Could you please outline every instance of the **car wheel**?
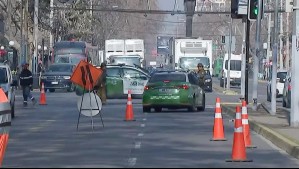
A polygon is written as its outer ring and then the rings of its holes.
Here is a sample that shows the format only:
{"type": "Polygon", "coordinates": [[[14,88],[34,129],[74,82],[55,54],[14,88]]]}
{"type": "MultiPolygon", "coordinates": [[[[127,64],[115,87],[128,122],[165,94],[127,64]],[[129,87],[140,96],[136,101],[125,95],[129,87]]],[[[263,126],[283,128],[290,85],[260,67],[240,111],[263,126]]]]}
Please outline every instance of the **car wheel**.
{"type": "Polygon", "coordinates": [[[197,108],[198,111],[204,111],[205,109],[205,96],[203,96],[202,105],[202,106],[197,108]]]}
{"type": "Polygon", "coordinates": [[[15,107],[14,104],[11,108],[11,118],[15,118],[15,107]]]}
{"type": "Polygon", "coordinates": [[[72,84],[71,85],[67,90],[67,92],[73,92],[75,90],[75,86],[76,85],[72,84]]]}
{"type": "Polygon", "coordinates": [[[221,78],[220,83],[220,87],[224,87],[224,82],[221,78]]]}
{"type": "Polygon", "coordinates": [[[155,112],[161,112],[162,110],[162,108],[160,107],[156,108],[154,108],[155,110],[155,112]]]}
{"type": "Polygon", "coordinates": [[[146,112],[151,112],[151,108],[149,107],[147,107],[143,106],[143,110],[144,114],[146,112]]]}
{"type": "Polygon", "coordinates": [[[268,91],[267,89],[267,101],[271,102],[271,96],[268,91]]]}
{"type": "Polygon", "coordinates": [[[191,105],[188,109],[189,112],[195,112],[196,111],[195,98],[196,97],[193,97],[193,101],[192,106],[191,105]]]}
{"type": "Polygon", "coordinates": [[[284,98],[283,96],[282,106],[285,107],[286,107],[286,103],[284,98]]]}
{"type": "Polygon", "coordinates": [[[55,89],[50,89],[48,90],[52,93],[55,92],[55,89]]]}

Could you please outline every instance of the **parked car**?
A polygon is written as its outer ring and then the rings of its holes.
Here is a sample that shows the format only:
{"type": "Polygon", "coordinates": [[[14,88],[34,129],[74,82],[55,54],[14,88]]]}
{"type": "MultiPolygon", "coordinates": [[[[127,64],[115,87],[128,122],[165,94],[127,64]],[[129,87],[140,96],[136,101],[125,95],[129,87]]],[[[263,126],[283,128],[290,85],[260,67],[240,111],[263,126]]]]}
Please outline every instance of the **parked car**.
{"type": "MultiPolygon", "coordinates": [[[[106,68],[107,72],[106,83],[106,90],[107,98],[110,99],[123,99],[128,97],[128,90],[130,89],[132,94],[132,98],[142,98],[144,87],[149,79],[150,75],[138,67],[121,64],[117,65],[107,65],[106,68]]],[[[83,94],[83,88],[79,86],[76,86],[76,94],[80,96],[83,94]]]]}
{"type": "Polygon", "coordinates": [[[207,91],[212,92],[212,77],[209,70],[205,70],[206,73],[205,78],[205,89],[203,90],[207,91]]]}
{"type": "Polygon", "coordinates": [[[163,108],[175,109],[186,108],[191,112],[198,111],[205,111],[205,94],[204,89],[200,88],[197,76],[194,72],[174,71],[170,71],[166,72],[158,72],[154,74],[150,79],[146,85],[144,89],[143,98],[142,105],[143,103],[143,112],[150,112],[152,107],[157,112],[161,112],[163,108]]]}
{"type": "Polygon", "coordinates": [[[75,87],[75,86],[70,80],[70,78],[76,66],[75,64],[65,63],[56,63],[58,64],[53,64],[49,66],[48,70],[42,73],[41,79],[41,83],[45,83],[44,84],[45,93],[48,89],[51,92],[55,92],[56,89],[64,89],[70,92],[74,91],[75,87]]]}
{"type": "Polygon", "coordinates": [[[0,63],[0,87],[2,88],[6,95],[10,103],[11,109],[11,117],[14,118],[15,116],[15,90],[18,85],[18,81],[15,79],[14,81],[13,78],[12,73],[10,68],[8,65],[0,63]]]}
{"type": "Polygon", "coordinates": [[[280,80],[284,82],[283,97],[283,107],[290,108],[291,106],[291,71],[288,71],[288,72],[285,79],[282,79],[280,80]]]}
{"type": "MultiPolygon", "coordinates": [[[[276,88],[277,86],[276,93],[277,98],[282,97],[283,95],[284,82],[279,79],[285,79],[286,75],[287,75],[287,71],[285,70],[280,70],[282,71],[278,71],[277,73],[276,88]]],[[[271,101],[271,82],[272,78],[270,76],[267,86],[267,101],[271,101]]]]}

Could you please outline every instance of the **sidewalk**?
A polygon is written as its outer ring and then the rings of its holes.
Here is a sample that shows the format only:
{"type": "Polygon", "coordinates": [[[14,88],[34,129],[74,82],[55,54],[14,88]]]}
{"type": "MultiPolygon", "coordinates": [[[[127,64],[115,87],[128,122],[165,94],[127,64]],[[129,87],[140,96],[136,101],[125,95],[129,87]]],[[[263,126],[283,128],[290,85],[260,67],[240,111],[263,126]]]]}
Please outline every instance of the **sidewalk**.
{"type": "MultiPolygon", "coordinates": [[[[248,110],[250,128],[254,131],[270,141],[278,147],[285,151],[295,158],[299,159],[299,128],[294,128],[289,126],[289,112],[285,109],[277,108],[277,112],[275,116],[269,115],[269,105],[264,103],[260,105],[257,112],[252,111],[249,105],[248,110]]],[[[229,115],[233,118],[235,118],[235,105],[222,105],[223,113],[227,113],[229,115]]]]}

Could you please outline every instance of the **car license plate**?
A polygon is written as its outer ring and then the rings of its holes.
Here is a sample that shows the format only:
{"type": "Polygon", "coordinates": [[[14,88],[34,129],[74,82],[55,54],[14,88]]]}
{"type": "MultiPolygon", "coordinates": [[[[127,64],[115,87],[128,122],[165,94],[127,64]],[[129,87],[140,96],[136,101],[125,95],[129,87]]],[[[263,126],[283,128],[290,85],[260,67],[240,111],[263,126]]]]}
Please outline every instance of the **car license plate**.
{"type": "Polygon", "coordinates": [[[171,93],[174,92],[174,89],[159,89],[159,92],[167,93],[171,93]]]}
{"type": "Polygon", "coordinates": [[[52,82],[51,84],[57,85],[59,83],[57,82],[52,82]]]}

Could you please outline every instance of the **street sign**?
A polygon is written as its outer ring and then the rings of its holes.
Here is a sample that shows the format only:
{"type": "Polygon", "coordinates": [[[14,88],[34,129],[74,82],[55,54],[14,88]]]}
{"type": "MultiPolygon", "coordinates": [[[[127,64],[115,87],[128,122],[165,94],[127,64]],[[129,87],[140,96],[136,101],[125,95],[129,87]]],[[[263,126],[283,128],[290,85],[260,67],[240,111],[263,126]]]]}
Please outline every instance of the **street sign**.
{"type": "Polygon", "coordinates": [[[238,14],[241,15],[247,15],[248,11],[248,0],[239,0],[238,7],[238,14]]]}

